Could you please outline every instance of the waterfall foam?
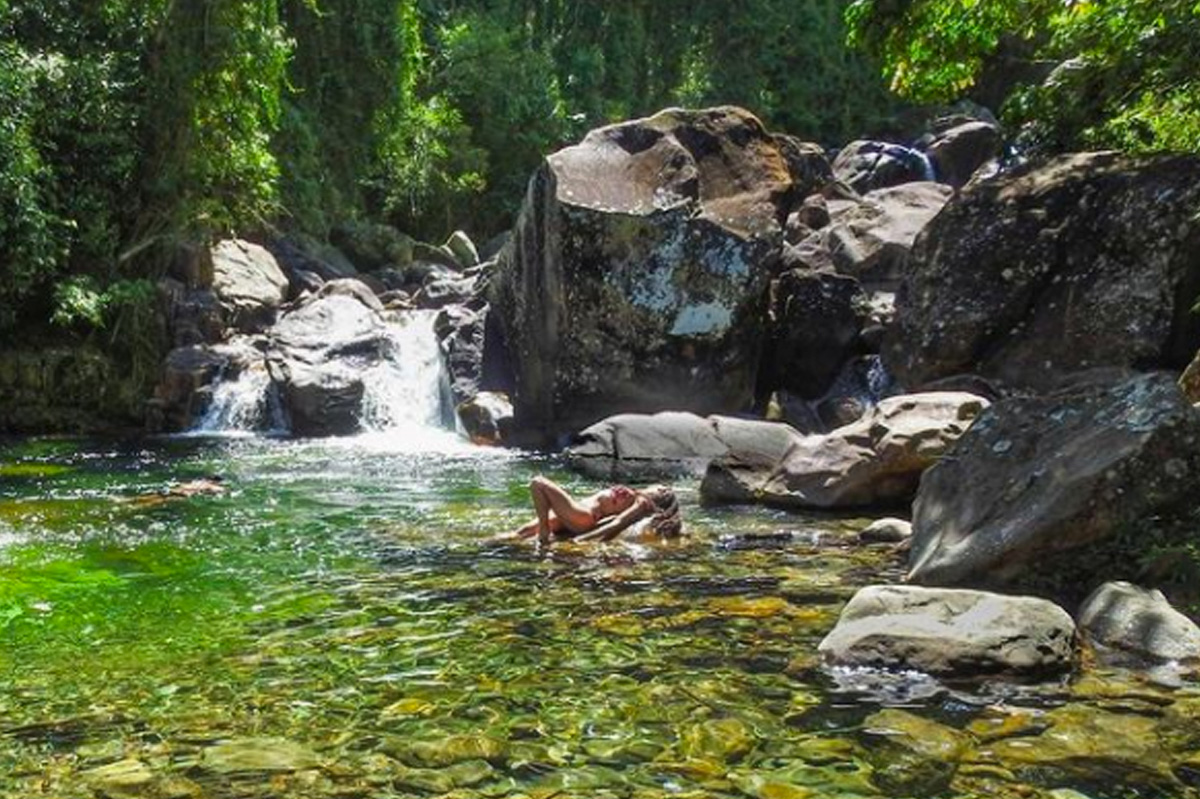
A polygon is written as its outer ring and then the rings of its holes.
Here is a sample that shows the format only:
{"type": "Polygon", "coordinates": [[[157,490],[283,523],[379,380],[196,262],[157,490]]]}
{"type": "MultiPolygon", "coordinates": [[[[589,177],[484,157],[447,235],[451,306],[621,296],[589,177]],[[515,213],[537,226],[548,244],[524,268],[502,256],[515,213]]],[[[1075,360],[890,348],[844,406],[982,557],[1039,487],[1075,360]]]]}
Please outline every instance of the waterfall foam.
{"type": "MultiPolygon", "coordinates": [[[[376,359],[361,367],[362,398],[358,421],[364,435],[372,438],[382,448],[412,451],[428,449],[444,450],[459,438],[453,430],[449,385],[434,328],[436,311],[413,311],[390,318],[382,334],[384,344],[376,359]]],[[[291,432],[278,387],[273,381],[260,352],[257,359],[232,377],[219,379],[214,386],[211,402],[205,414],[189,432],[194,435],[220,435],[287,434],[291,432]]]]}
{"type": "Polygon", "coordinates": [[[387,356],[363,375],[364,392],[362,401],[361,426],[368,432],[411,432],[432,430],[446,431],[448,418],[448,382],[434,329],[435,311],[412,311],[389,324],[388,335],[391,346],[387,356]]]}
{"type": "Polygon", "coordinates": [[[202,434],[229,434],[280,433],[286,432],[287,428],[281,405],[265,364],[257,364],[244,369],[232,380],[220,380],[215,387],[210,405],[201,419],[193,428],[192,432],[202,434]]]}

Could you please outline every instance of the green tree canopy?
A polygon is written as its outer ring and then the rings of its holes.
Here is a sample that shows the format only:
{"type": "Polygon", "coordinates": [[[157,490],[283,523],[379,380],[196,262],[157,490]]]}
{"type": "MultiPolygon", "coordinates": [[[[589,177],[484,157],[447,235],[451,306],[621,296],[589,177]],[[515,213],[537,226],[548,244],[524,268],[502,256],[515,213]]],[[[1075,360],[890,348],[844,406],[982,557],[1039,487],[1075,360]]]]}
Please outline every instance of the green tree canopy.
{"type": "Polygon", "coordinates": [[[944,102],[1001,87],[998,98],[1005,100],[1005,116],[1022,129],[1026,145],[1047,151],[1109,147],[1133,151],[1200,150],[1200,80],[1194,67],[1200,54],[1200,4],[1192,0],[854,0],[847,12],[851,40],[878,55],[895,91],[918,102],[944,102]]]}

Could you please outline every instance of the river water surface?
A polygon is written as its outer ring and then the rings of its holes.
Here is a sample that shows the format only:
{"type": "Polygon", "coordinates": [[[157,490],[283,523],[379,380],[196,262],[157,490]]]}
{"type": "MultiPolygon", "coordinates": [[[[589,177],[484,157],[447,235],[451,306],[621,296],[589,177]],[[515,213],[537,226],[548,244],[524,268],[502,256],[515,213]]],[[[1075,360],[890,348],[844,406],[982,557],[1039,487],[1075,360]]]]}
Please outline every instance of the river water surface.
{"type": "Polygon", "coordinates": [[[524,546],[487,541],[529,518],[527,480],[541,472],[584,492],[600,487],[545,457],[469,447],[445,433],[418,440],[398,433],[314,442],[261,438],[170,438],[125,443],[36,439],[0,446],[0,797],[661,797],[1011,796],[1015,797],[1192,796],[1183,752],[1149,775],[1133,774],[1117,754],[1082,767],[1018,768],[981,750],[989,731],[1002,727],[1035,742],[1048,724],[1018,725],[1015,705],[1032,718],[1064,706],[1112,714],[1112,702],[1141,718],[1140,701],[1164,714],[1179,695],[1153,688],[1113,690],[1059,686],[1004,698],[938,688],[912,675],[895,682],[822,671],[815,648],[856,586],[899,578],[894,554],[844,543],[865,520],[808,518],[758,509],[704,510],[690,481],[679,483],[690,536],[676,545],[561,546],[545,557],[524,546]],[[228,492],[169,500],[158,495],[173,483],[215,474],[228,492]]]}

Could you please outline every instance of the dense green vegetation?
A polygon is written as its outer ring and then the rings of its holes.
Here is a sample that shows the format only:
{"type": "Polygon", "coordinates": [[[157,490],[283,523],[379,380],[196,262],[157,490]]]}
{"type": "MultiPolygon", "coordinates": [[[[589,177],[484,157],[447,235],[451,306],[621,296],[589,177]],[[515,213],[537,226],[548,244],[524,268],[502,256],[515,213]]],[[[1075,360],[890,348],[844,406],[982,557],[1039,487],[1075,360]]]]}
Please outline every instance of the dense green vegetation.
{"type": "Polygon", "coordinates": [[[754,109],[773,127],[829,143],[886,124],[895,107],[874,66],[844,44],[844,0],[752,0],[736,10],[716,1],[638,0],[617,4],[594,0],[0,0],[0,264],[0,332],[53,318],[60,329],[109,332],[152,295],[152,283],[181,242],[232,231],[293,230],[323,236],[339,221],[365,217],[385,219],[416,235],[435,240],[459,225],[482,239],[508,226],[529,174],[543,153],[575,139],[592,126],[678,104],[736,103],[754,109]]]}
{"type": "Polygon", "coordinates": [[[1193,0],[1093,0],[1075,3],[1058,0],[856,0],[847,11],[853,39],[882,57],[894,90],[922,103],[952,100],[974,91],[989,103],[1004,104],[1005,117],[1021,130],[1025,147],[1044,151],[1115,148],[1137,152],[1200,150],[1200,80],[1194,67],[1200,52],[1200,5],[1193,0]]]}

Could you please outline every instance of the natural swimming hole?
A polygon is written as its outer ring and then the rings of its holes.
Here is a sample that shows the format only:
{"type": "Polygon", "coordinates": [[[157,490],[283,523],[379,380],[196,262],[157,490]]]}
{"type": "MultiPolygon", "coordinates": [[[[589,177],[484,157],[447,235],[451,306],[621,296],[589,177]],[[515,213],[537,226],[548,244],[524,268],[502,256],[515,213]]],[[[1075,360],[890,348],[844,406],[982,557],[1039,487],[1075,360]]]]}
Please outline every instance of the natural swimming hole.
{"type": "Polygon", "coordinates": [[[371,435],[318,441],[255,437],[165,438],[123,442],[35,439],[0,446],[0,797],[648,797],[1189,796],[1185,770],[1155,763],[1156,752],[1200,744],[1181,719],[1200,719],[1200,700],[1098,673],[1068,685],[983,690],[941,687],[918,678],[838,675],[820,669],[815,647],[856,587],[898,577],[899,564],[890,550],[843,544],[865,520],[701,507],[692,481],[679,482],[689,537],[676,545],[561,546],[546,555],[485,540],[528,519],[527,481],[540,472],[583,492],[599,487],[547,456],[470,447],[449,436],[413,442],[401,436],[371,435]],[[146,503],[126,500],[213,473],[222,477],[226,493],[146,503]],[[1053,762],[991,751],[996,741],[1060,747],[1053,762]],[[1123,747],[1085,749],[1085,736],[1124,739],[1123,747]]]}

